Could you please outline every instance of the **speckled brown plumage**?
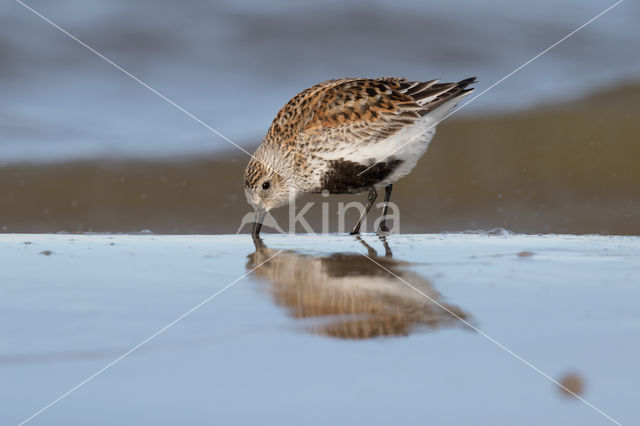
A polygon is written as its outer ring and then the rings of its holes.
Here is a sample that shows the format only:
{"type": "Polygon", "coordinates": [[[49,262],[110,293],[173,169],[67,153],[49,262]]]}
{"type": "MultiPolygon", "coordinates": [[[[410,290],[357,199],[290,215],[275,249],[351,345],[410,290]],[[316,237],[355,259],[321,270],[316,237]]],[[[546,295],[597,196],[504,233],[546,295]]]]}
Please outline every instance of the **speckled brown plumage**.
{"type": "Polygon", "coordinates": [[[475,78],[466,79],[456,83],[436,84],[437,80],[425,82],[413,82],[400,78],[365,79],[361,78],[345,78],[323,82],[301,92],[292,99],[278,112],[267,133],[264,143],[287,146],[287,150],[306,149],[312,152],[331,149],[331,144],[325,145],[317,143],[330,137],[337,141],[356,143],[365,140],[370,142],[388,137],[403,127],[411,124],[449,99],[474,89],[464,90],[468,85],[474,82],[475,78]]]}
{"type": "Polygon", "coordinates": [[[245,186],[253,203],[267,210],[286,203],[301,193],[328,190],[333,193],[356,193],[390,184],[409,172],[424,152],[434,132],[438,120],[455,105],[458,100],[473,90],[466,88],[476,80],[471,78],[454,83],[439,84],[437,80],[423,82],[411,81],[401,78],[388,77],[379,79],[349,78],[330,80],[308,88],[291,99],[276,115],[263,142],[254,155],[245,172],[245,186]],[[261,189],[262,183],[278,179],[286,188],[268,191],[261,189]],[[385,164],[390,167],[381,167],[377,164],[385,164]]]}

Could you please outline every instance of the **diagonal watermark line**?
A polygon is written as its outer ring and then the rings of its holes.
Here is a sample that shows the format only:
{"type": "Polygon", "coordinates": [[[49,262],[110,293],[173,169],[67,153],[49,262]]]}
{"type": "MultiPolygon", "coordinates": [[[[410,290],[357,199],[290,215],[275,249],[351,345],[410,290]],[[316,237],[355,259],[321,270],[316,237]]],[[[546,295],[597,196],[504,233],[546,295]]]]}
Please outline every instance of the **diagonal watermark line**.
{"type": "MultiPolygon", "coordinates": [[[[572,36],[622,3],[625,0],[619,0],[580,26],[527,61],[506,75],[495,82],[459,107],[446,114],[446,115],[423,131],[398,147],[393,149],[390,153],[386,154],[386,158],[392,155],[421,136],[425,133],[434,128],[441,122],[462,109],[490,90],[498,85],[554,48],[572,36]]],[[[375,162],[357,175],[360,176],[381,161],[385,161],[381,159],[381,160],[375,162]]]]}
{"type": "Polygon", "coordinates": [[[366,254],[360,253],[363,256],[420,294],[455,318],[459,320],[467,326],[515,358],[564,390],[612,422],[617,425],[622,426],[620,422],[613,418],[597,407],[560,383],[549,375],[504,345],[470,323],[466,320],[414,286],[366,254]]]}
{"type": "Polygon", "coordinates": [[[107,57],[90,46],[49,19],[20,0],[15,1],[24,7],[51,25],[93,53],[123,73],[144,87],[170,104],[200,124],[254,159],[259,162],[253,155],[211,126],[164,95],[143,81],[111,60],[107,57]]]}
{"type": "Polygon", "coordinates": [[[251,273],[284,251],[280,250],[224,287],[181,315],[177,318],[148,337],[117,358],[58,397],[26,419],[19,423],[18,426],[24,425],[83,386],[90,381],[107,370],[135,351],[185,318],[244,278],[251,273]]]}

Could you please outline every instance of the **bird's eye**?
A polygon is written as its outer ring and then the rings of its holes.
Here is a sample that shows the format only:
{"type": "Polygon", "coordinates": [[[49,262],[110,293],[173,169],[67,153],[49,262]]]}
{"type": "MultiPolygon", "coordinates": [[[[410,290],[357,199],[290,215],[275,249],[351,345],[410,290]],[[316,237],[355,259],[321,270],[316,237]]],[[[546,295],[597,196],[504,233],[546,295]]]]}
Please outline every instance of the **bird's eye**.
{"type": "Polygon", "coordinates": [[[262,189],[264,190],[268,190],[270,187],[270,183],[271,182],[267,181],[262,184],[262,189]]]}

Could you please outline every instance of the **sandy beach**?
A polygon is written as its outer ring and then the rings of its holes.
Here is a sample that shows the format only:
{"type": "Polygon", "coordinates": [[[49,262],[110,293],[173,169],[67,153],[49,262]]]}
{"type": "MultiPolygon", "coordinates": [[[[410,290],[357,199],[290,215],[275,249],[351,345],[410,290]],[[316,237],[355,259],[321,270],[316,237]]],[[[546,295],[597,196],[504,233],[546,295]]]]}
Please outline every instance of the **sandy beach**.
{"type": "MultiPolygon", "coordinates": [[[[640,234],[640,174],[637,123],[640,118],[640,86],[630,85],[603,91],[577,101],[543,106],[522,112],[456,119],[443,122],[428,152],[413,172],[395,185],[393,199],[401,209],[401,232],[435,232],[503,228],[523,233],[640,234]]],[[[228,152],[218,155],[142,161],[127,159],[118,160],[41,163],[7,163],[0,166],[0,232],[137,232],[144,230],[166,234],[236,233],[243,215],[250,211],[242,189],[242,175],[249,156],[228,152]]],[[[322,202],[330,202],[329,211],[337,211],[337,202],[364,201],[365,196],[336,196],[326,200],[317,195],[304,198],[298,204],[301,209],[307,201],[315,203],[305,216],[314,229],[320,229],[322,202]]],[[[287,208],[275,212],[275,217],[283,224],[288,223],[287,208]]],[[[337,232],[337,220],[331,219],[328,231],[337,232]]],[[[355,223],[355,211],[346,219],[355,223]]]]}

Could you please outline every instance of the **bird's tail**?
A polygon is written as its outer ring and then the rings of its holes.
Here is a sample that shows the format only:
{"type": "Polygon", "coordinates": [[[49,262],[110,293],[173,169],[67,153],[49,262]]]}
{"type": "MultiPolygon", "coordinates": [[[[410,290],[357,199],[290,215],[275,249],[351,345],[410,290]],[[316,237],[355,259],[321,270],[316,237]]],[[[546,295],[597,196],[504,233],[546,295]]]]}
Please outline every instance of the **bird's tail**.
{"type": "Polygon", "coordinates": [[[423,102],[417,101],[425,108],[420,114],[424,116],[428,115],[438,120],[445,116],[461,99],[475,90],[474,88],[466,88],[477,81],[476,77],[472,77],[453,83],[449,83],[435,84],[429,87],[428,91],[423,98],[423,102]]]}

